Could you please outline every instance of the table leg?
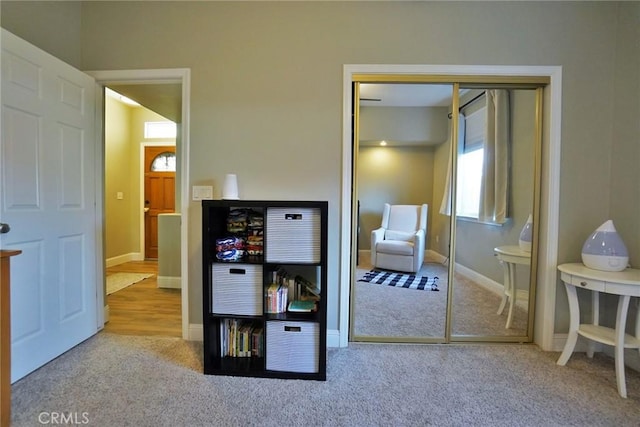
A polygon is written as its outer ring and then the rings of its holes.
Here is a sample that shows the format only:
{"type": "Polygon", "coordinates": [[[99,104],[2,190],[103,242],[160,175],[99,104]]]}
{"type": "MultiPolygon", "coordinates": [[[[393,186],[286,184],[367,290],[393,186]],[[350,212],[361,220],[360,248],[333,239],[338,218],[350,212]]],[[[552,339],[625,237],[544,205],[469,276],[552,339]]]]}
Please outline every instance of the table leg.
{"type": "MultiPolygon", "coordinates": [[[[600,296],[599,292],[592,292],[592,325],[599,325],[599,296],[600,296]]],[[[596,342],[592,340],[588,340],[587,349],[586,354],[588,358],[593,358],[595,352],[596,346],[596,342]]]]}
{"type": "Polygon", "coordinates": [[[509,263],[509,295],[510,299],[509,304],[509,310],[507,320],[505,327],[507,329],[511,328],[513,316],[513,311],[516,300],[515,272],[515,264],[509,263]]]}
{"type": "Polygon", "coordinates": [[[503,293],[501,302],[497,312],[498,315],[502,314],[502,313],[504,309],[508,298],[507,294],[508,290],[508,284],[509,276],[508,267],[508,263],[501,261],[501,263],[503,266],[503,293]]]}
{"type": "Polygon", "coordinates": [[[615,366],[617,383],[619,395],[624,398],[627,398],[625,375],[624,354],[624,345],[626,321],[630,297],[629,295],[620,295],[618,304],[615,333],[615,366]]]}
{"type": "Polygon", "coordinates": [[[580,313],[579,312],[579,306],[577,297],[576,288],[572,285],[565,283],[565,287],[567,293],[570,312],[570,325],[567,340],[563,351],[557,362],[557,364],[562,366],[566,364],[572,354],[576,344],[577,343],[580,313]]]}

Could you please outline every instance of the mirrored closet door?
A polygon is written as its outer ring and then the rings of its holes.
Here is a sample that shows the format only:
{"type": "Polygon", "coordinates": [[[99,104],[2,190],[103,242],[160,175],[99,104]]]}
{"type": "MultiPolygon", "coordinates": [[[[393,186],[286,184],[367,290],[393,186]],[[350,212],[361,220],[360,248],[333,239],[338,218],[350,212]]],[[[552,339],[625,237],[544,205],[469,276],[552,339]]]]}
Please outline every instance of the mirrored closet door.
{"type": "Polygon", "coordinates": [[[530,296],[534,294],[531,281],[533,221],[536,216],[535,192],[536,162],[538,150],[537,90],[505,86],[495,87],[490,86],[466,88],[462,84],[460,90],[459,127],[455,174],[456,180],[455,216],[452,236],[455,240],[451,269],[453,288],[450,316],[451,339],[476,340],[492,337],[500,341],[519,340],[528,336],[530,321],[530,296]]]}
{"type": "Polygon", "coordinates": [[[531,341],[535,275],[537,200],[539,169],[542,88],[540,83],[477,83],[468,78],[465,82],[396,82],[389,76],[387,81],[355,83],[354,92],[359,100],[354,116],[354,244],[353,275],[351,291],[350,340],[356,341],[393,342],[531,341]],[[402,242],[380,242],[381,235],[388,234],[390,238],[418,242],[412,235],[412,227],[420,229],[421,220],[424,224],[424,261],[416,270],[402,254],[408,251],[402,242]],[[415,207],[402,214],[401,206],[415,207]],[[412,226],[398,225],[404,221],[413,222],[412,226]]]}

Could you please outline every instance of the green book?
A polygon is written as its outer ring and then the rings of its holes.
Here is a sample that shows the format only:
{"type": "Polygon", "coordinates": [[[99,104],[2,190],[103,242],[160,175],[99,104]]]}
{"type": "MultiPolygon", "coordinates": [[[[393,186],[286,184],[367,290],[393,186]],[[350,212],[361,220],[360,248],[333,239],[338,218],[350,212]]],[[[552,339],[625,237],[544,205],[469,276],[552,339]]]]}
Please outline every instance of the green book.
{"type": "Polygon", "coordinates": [[[295,300],[290,302],[288,307],[288,311],[293,312],[310,312],[315,311],[316,307],[315,301],[305,301],[295,300]]]}

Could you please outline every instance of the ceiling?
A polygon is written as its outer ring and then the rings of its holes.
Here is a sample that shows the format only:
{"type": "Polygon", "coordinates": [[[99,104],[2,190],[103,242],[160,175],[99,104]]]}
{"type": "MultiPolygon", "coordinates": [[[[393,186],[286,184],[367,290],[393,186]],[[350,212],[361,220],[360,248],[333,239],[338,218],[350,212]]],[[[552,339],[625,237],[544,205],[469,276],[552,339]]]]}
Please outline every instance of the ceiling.
{"type": "Polygon", "coordinates": [[[360,83],[360,106],[399,107],[447,107],[451,105],[453,85],[449,84],[420,84],[404,83],[400,84],[392,83],[360,83]]]}
{"type": "MultiPolygon", "coordinates": [[[[360,88],[361,106],[387,107],[450,107],[453,87],[449,84],[379,83],[361,83],[360,88]]],[[[182,89],[180,84],[110,84],[109,88],[135,101],[149,109],[176,123],[181,121],[181,109],[182,89]]]]}
{"type": "Polygon", "coordinates": [[[182,97],[182,89],[181,84],[108,84],[109,88],[137,102],[146,108],[153,111],[171,121],[177,123],[181,123],[182,107],[181,103],[182,97]]]}

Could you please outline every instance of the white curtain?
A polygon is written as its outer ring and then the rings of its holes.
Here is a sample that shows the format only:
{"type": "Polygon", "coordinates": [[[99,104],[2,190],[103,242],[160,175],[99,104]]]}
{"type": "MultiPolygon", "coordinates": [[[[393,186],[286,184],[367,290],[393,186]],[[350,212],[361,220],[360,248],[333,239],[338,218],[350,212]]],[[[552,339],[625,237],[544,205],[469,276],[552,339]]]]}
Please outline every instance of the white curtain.
{"type": "Polygon", "coordinates": [[[508,191],[510,155],[510,109],[509,94],[507,90],[486,90],[487,103],[486,112],[487,116],[486,125],[486,137],[483,148],[484,152],[483,170],[480,195],[479,220],[489,222],[504,223],[508,216],[508,191]]]}
{"type": "MultiPolygon", "coordinates": [[[[449,154],[446,178],[443,196],[439,212],[441,214],[450,216],[452,207],[451,192],[452,155],[452,126],[450,126],[448,139],[449,149],[449,154]]],[[[464,145],[465,133],[465,118],[463,114],[458,114],[458,151],[460,151],[464,145]]]]}

